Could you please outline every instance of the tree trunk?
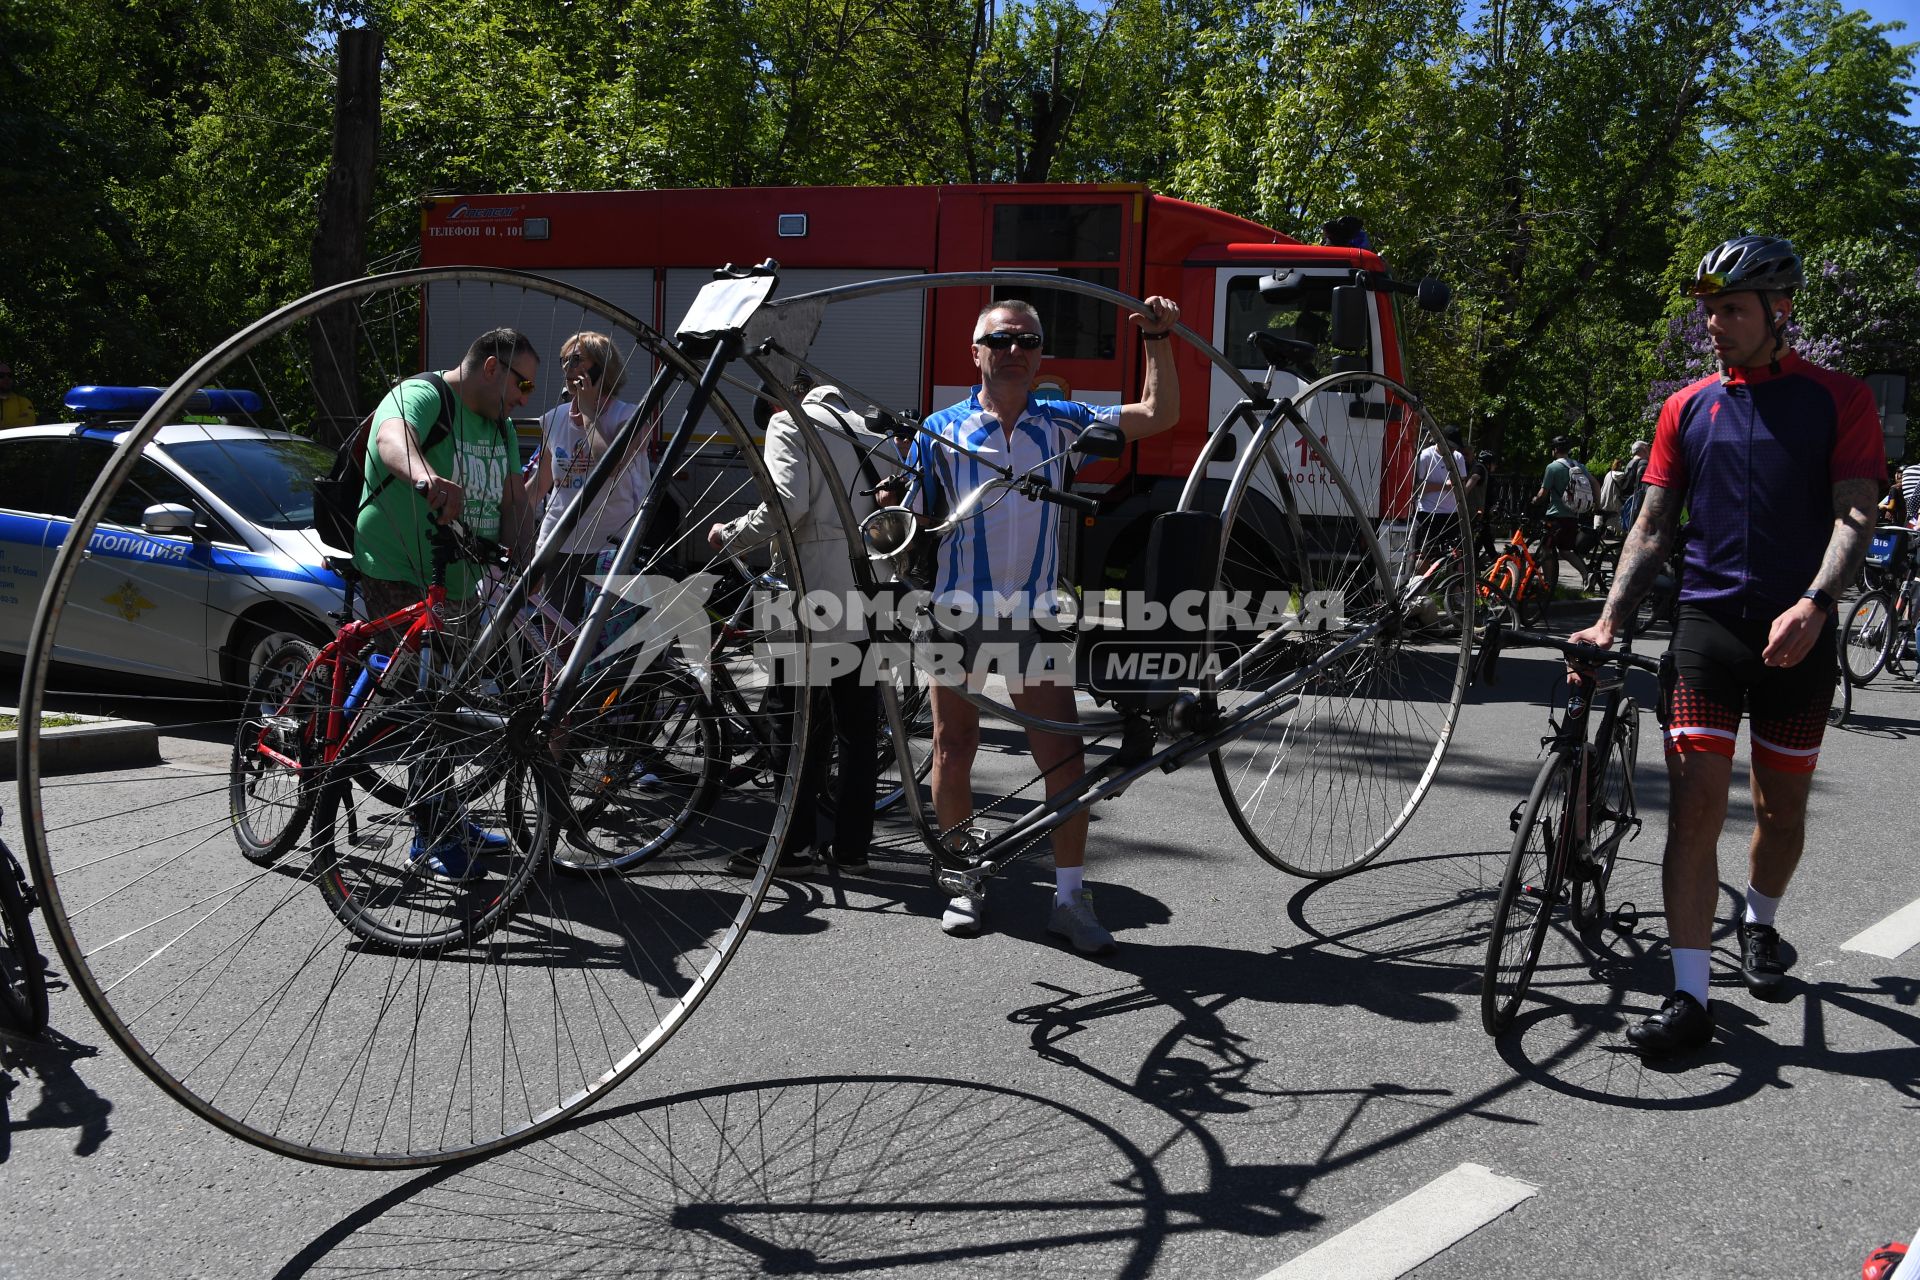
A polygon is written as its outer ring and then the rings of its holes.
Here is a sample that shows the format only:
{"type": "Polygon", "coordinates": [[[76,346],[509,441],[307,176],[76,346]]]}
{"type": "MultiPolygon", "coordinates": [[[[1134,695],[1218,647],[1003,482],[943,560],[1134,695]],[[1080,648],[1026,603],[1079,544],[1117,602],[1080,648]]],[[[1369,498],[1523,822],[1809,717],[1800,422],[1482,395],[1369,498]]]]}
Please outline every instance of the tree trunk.
{"type": "MultiPolygon", "coordinates": [[[[339,69],[335,105],[332,158],[321,198],[311,260],[314,289],[363,276],[366,269],[366,228],[371,209],[380,121],[379,71],[384,40],[377,30],[358,28],[341,32],[338,42],[339,69]]],[[[316,394],[315,439],[324,446],[337,449],[372,405],[362,405],[358,387],[357,356],[351,308],[342,304],[319,314],[309,323],[310,368],[316,394]]]]}

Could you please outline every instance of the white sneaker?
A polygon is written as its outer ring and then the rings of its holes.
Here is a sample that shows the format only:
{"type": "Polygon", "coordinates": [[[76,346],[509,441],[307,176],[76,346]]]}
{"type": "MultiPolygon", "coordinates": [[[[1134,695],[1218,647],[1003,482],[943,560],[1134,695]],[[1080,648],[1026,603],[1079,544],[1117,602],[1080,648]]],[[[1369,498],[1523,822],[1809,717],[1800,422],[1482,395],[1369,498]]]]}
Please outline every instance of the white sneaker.
{"type": "Polygon", "coordinates": [[[941,919],[941,928],[950,935],[961,937],[975,937],[983,930],[985,903],[985,893],[964,894],[950,898],[941,919]]]}
{"type": "Polygon", "coordinates": [[[1066,902],[1055,901],[1047,928],[1049,933],[1066,939],[1083,955],[1104,955],[1116,950],[1116,944],[1110,932],[1101,925],[1094,913],[1091,889],[1083,888],[1073,892],[1066,902]]]}

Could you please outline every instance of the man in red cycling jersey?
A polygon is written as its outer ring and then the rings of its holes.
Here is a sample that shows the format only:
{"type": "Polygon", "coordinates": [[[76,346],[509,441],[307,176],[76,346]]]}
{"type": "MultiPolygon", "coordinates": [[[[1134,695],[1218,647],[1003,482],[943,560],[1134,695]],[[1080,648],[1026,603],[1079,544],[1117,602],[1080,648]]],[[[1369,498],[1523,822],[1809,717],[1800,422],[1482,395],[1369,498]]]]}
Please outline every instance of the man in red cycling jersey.
{"type": "Polygon", "coordinates": [[[1754,819],[1744,911],[1738,925],[1743,979],[1756,997],[1779,998],[1785,973],[1774,915],[1803,852],[1807,798],[1836,678],[1834,598],[1857,573],[1874,526],[1884,452],[1873,394],[1857,379],[1811,364],[1786,347],[1784,329],[1804,269],[1790,242],[1743,235],[1705,255],[1688,292],[1699,298],[1721,370],[1668,398],[1658,418],[1639,516],[1625,543],[1613,586],[1598,623],[1571,638],[1609,646],[1668,558],[1683,507],[1689,514],[1673,641],[1663,666],[1661,712],[1672,799],[1662,878],[1676,986],[1659,1011],[1628,1029],[1629,1042],[1650,1058],[1696,1048],[1712,1039],[1708,987],[1710,944],[1719,881],[1717,847],[1726,814],[1736,735],[1743,712],[1749,721],[1754,819]]]}

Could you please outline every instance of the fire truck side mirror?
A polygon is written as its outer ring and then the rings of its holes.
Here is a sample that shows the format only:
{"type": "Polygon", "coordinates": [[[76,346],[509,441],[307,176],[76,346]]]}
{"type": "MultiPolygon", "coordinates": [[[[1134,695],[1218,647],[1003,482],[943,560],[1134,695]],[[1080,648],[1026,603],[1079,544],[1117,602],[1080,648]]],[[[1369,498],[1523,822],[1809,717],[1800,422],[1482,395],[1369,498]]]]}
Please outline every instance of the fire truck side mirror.
{"type": "Polygon", "coordinates": [[[1369,346],[1370,324],[1368,313],[1371,303],[1368,293],[1363,287],[1355,285],[1336,286],[1332,291],[1331,314],[1331,345],[1342,350],[1364,350],[1369,346]]]}
{"type": "Polygon", "coordinates": [[[1416,298],[1418,307],[1423,310],[1437,313],[1445,310],[1450,303],[1451,291],[1448,285],[1436,277],[1429,275],[1420,280],[1417,287],[1416,298]]]}
{"type": "Polygon", "coordinates": [[[1073,447],[1076,452],[1089,458],[1106,459],[1117,459],[1124,453],[1127,442],[1123,433],[1116,427],[1105,424],[1096,424],[1086,428],[1077,437],[1073,447]]]}

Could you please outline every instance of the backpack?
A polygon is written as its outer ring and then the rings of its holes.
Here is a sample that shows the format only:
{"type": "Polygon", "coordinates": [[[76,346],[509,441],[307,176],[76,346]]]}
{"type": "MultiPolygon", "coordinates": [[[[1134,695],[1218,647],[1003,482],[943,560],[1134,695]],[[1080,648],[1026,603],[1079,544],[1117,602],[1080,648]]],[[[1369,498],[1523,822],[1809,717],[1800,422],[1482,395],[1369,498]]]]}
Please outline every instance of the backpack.
{"type": "Polygon", "coordinates": [[[1568,483],[1563,500],[1566,506],[1576,515],[1591,515],[1596,509],[1595,486],[1591,475],[1578,460],[1570,457],[1565,460],[1568,468],[1568,483]]]}
{"type": "MultiPolygon", "coordinates": [[[[327,546],[345,552],[350,558],[355,549],[357,517],[395,477],[388,473],[370,493],[365,490],[365,462],[375,426],[372,413],[362,421],[336,455],[327,475],[313,477],[314,525],[321,541],[327,546]]],[[[440,410],[421,442],[423,455],[449,436],[454,413],[453,393],[439,373],[430,372],[420,376],[433,385],[440,396],[440,410]]]]}

